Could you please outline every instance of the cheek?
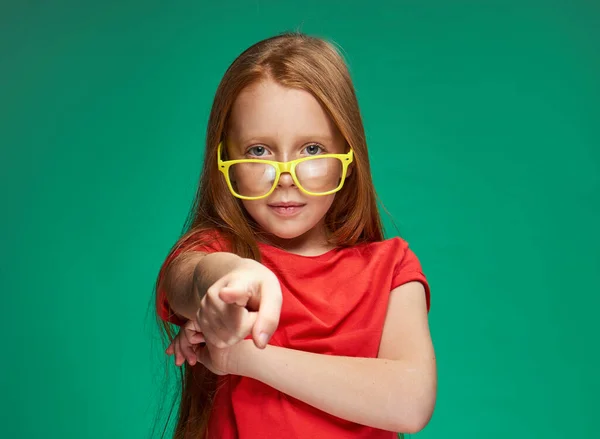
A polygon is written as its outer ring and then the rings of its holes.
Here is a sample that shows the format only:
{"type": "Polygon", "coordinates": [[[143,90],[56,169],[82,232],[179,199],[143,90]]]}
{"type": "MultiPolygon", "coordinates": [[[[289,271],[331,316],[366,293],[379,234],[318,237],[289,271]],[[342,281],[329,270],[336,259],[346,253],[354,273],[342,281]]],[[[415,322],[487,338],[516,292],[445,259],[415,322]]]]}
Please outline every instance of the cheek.
{"type": "MultiPolygon", "coordinates": [[[[241,200],[243,206],[248,213],[256,220],[258,219],[256,216],[263,208],[261,201],[257,200],[255,201],[245,200],[241,200]]],[[[264,205],[264,209],[268,206],[264,205]]]]}
{"type": "Polygon", "coordinates": [[[317,197],[313,197],[312,204],[314,204],[315,210],[318,210],[321,215],[324,216],[330,208],[335,198],[335,193],[330,195],[317,197]]]}

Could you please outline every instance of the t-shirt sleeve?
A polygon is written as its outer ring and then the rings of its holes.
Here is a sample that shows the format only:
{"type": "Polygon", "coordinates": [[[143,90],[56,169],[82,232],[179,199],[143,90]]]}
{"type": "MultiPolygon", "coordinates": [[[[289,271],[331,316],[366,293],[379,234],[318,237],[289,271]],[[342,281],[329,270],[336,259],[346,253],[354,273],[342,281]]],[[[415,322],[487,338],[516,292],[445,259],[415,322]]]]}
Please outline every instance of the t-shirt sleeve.
{"type": "Polygon", "coordinates": [[[392,290],[406,283],[415,281],[421,283],[425,289],[427,308],[428,312],[430,309],[430,288],[426,277],[423,272],[420,262],[414,252],[409,247],[405,241],[401,241],[401,243],[394,269],[392,281],[392,290]]]}
{"type": "Polygon", "coordinates": [[[185,324],[186,320],[175,313],[169,305],[166,292],[159,287],[162,276],[164,276],[166,269],[173,260],[183,253],[193,251],[207,253],[225,251],[224,247],[220,239],[214,234],[209,236],[203,235],[202,237],[194,236],[191,237],[171,251],[163,263],[159,273],[159,278],[157,283],[156,302],[156,308],[158,317],[163,321],[172,323],[176,325],[181,326],[185,324]]]}

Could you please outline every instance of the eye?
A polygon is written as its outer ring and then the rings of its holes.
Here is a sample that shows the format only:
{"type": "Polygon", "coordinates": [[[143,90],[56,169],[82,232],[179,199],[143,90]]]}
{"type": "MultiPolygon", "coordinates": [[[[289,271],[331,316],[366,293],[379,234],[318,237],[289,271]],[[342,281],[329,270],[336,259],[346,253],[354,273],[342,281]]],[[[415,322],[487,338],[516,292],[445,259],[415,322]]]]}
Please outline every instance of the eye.
{"type": "Polygon", "coordinates": [[[316,155],[323,151],[325,149],[319,145],[315,144],[311,144],[307,146],[304,149],[308,155],[316,155]]]}
{"type": "Polygon", "coordinates": [[[260,157],[265,155],[267,151],[265,147],[260,145],[258,146],[254,146],[248,149],[246,153],[246,154],[257,157],[260,157]]]}

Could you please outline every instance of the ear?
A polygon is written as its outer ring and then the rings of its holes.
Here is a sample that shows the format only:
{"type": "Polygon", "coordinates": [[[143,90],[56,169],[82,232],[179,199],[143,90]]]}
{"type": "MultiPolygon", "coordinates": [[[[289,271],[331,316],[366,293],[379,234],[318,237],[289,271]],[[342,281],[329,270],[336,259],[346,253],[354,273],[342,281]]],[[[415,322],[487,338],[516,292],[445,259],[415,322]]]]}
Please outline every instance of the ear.
{"type": "Polygon", "coordinates": [[[353,174],[354,164],[355,163],[352,163],[348,166],[346,174],[346,178],[348,178],[353,174]]]}
{"type": "Polygon", "coordinates": [[[224,137],[223,140],[221,142],[221,159],[225,161],[229,160],[228,153],[228,143],[224,137]]]}

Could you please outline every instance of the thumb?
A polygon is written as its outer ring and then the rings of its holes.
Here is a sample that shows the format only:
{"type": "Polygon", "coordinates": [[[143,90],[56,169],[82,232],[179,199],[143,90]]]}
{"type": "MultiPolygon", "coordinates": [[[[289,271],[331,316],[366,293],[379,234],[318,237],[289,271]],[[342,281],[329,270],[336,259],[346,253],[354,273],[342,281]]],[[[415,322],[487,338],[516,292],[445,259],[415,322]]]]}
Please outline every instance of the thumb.
{"type": "Polygon", "coordinates": [[[175,353],[174,348],[174,344],[175,343],[171,342],[165,351],[165,353],[169,355],[173,355],[175,353]]]}

